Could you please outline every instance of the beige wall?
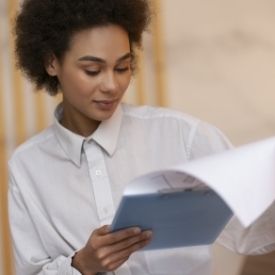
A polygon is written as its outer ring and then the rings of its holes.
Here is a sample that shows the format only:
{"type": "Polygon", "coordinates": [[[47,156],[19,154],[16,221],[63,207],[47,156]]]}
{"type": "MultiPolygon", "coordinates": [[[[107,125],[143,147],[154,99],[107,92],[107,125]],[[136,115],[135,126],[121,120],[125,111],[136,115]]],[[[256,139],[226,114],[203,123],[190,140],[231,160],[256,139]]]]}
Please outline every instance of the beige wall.
{"type": "MultiPolygon", "coordinates": [[[[167,85],[167,105],[193,115],[209,122],[221,129],[229,138],[235,146],[237,146],[275,135],[275,111],[274,107],[275,95],[275,2],[268,0],[212,0],[208,1],[190,0],[162,0],[163,23],[164,31],[166,81],[167,85]]],[[[219,274],[224,275],[238,275],[242,266],[244,257],[231,252],[218,245],[214,245],[219,274]]]]}
{"type": "Polygon", "coordinates": [[[275,2],[271,0],[212,0],[206,1],[192,0],[161,0],[164,16],[165,54],[167,78],[168,105],[194,115],[210,122],[222,129],[235,145],[239,145],[271,136],[275,134],[275,116],[274,112],[275,92],[275,13],[275,2]]]}
{"type": "MultiPolygon", "coordinates": [[[[273,110],[275,99],[275,30],[275,2],[271,0],[211,0],[207,1],[189,0],[154,0],[154,3],[159,5],[160,13],[160,21],[152,29],[153,36],[145,35],[145,50],[140,59],[141,67],[140,73],[132,82],[125,100],[132,103],[144,103],[154,105],[165,105],[191,114],[215,125],[221,129],[236,146],[271,136],[275,134],[275,118],[273,110]]],[[[10,18],[18,4],[17,0],[0,0],[0,146],[0,187],[0,229],[0,275],[12,275],[12,269],[9,262],[10,256],[7,239],[5,191],[7,186],[6,177],[6,161],[16,146],[52,122],[52,111],[61,98],[48,98],[44,94],[33,95],[32,88],[14,69],[11,44],[12,45],[10,18]]],[[[217,246],[215,246],[220,274],[225,275],[226,269],[229,275],[237,275],[242,258],[217,246]]]]}

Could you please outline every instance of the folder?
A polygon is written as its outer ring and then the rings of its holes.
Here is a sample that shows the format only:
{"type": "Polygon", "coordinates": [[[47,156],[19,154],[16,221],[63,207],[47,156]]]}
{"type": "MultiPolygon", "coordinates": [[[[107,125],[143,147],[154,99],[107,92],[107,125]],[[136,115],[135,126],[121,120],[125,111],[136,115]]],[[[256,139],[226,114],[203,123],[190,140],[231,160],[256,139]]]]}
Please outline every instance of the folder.
{"type": "Polygon", "coordinates": [[[125,194],[122,199],[111,226],[111,232],[130,227],[139,227],[143,230],[152,230],[154,233],[151,243],[142,250],[160,249],[176,247],[208,245],[213,243],[229,220],[232,216],[232,212],[225,202],[214,191],[191,176],[175,171],[166,170],[151,174],[146,177],[139,178],[131,183],[131,191],[125,194]],[[141,185],[146,185],[146,188],[142,188],[141,185]],[[174,186],[169,183],[172,181],[174,186]]]}
{"type": "Polygon", "coordinates": [[[161,170],[152,172],[138,177],[132,180],[127,184],[110,228],[111,232],[130,227],[139,227],[143,230],[153,230],[152,242],[142,250],[159,249],[186,246],[208,245],[214,242],[234,213],[244,227],[250,226],[275,200],[275,174],[274,170],[275,156],[275,137],[273,137],[223,152],[161,170]]]}

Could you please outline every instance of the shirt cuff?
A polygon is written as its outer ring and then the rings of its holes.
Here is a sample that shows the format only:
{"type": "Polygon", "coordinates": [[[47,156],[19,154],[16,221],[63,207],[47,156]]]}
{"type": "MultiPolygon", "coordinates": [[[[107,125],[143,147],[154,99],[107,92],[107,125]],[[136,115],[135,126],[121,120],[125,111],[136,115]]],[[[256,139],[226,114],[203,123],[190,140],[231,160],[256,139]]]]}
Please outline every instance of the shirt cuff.
{"type": "Polygon", "coordinates": [[[82,275],[78,270],[73,267],[72,266],[72,259],[76,253],[78,251],[76,251],[68,257],[67,258],[65,261],[64,260],[60,266],[58,275],[82,275]]]}

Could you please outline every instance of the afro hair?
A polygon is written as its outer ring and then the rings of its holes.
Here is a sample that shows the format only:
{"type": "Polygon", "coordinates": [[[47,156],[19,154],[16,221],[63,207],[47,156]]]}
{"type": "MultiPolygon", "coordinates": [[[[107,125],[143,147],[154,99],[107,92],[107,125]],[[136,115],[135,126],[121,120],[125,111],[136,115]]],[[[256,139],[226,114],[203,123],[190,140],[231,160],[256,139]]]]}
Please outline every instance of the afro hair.
{"type": "Polygon", "coordinates": [[[15,52],[17,60],[17,66],[29,80],[35,84],[37,90],[44,88],[51,95],[55,95],[58,93],[59,83],[57,77],[50,76],[45,69],[45,64],[50,54],[54,54],[61,61],[64,55],[70,48],[71,37],[77,32],[85,29],[112,24],[118,25],[127,31],[129,39],[132,56],[131,67],[133,71],[136,69],[136,58],[134,52],[135,47],[141,48],[142,33],[147,30],[151,20],[151,12],[149,0],[50,0],[24,0],[20,10],[15,19],[15,26],[14,30],[15,38],[15,52]]]}

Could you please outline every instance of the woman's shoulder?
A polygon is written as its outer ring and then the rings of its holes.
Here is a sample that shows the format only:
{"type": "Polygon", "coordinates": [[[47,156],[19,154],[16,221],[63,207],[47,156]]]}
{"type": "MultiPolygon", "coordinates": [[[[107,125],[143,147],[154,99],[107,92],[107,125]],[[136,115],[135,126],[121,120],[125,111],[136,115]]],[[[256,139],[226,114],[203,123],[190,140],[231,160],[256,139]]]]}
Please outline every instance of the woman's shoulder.
{"type": "Polygon", "coordinates": [[[125,103],[122,103],[123,112],[124,116],[127,116],[139,119],[150,120],[159,119],[163,119],[185,121],[186,123],[190,123],[195,124],[199,123],[201,121],[193,116],[181,111],[169,108],[163,107],[145,105],[139,106],[129,104],[125,103]]]}
{"type": "Polygon", "coordinates": [[[54,136],[53,130],[53,126],[51,126],[47,128],[31,137],[18,146],[11,155],[10,162],[14,159],[18,157],[18,156],[27,155],[37,147],[46,142],[54,136]]]}

